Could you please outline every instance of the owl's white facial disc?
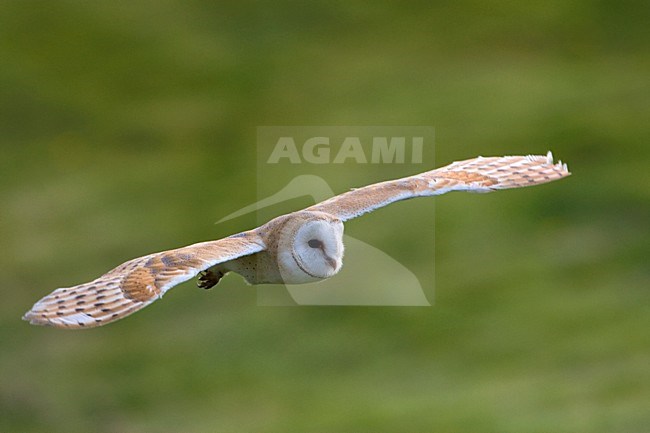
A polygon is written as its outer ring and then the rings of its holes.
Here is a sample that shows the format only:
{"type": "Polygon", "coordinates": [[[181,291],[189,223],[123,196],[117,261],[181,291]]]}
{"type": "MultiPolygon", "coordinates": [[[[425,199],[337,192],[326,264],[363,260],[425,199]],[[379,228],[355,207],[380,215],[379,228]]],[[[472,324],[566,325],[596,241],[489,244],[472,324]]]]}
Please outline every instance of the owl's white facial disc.
{"type": "Polygon", "coordinates": [[[288,284],[297,284],[311,282],[331,277],[341,269],[344,248],[342,240],[343,232],[343,224],[339,221],[316,219],[303,223],[295,232],[291,241],[289,251],[285,252],[280,268],[284,282],[288,284]]]}

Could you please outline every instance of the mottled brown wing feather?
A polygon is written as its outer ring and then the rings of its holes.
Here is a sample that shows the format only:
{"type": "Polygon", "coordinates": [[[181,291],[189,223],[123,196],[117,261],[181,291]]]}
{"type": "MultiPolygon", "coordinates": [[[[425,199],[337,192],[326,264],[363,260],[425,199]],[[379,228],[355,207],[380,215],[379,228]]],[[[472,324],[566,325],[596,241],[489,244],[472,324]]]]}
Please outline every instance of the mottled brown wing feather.
{"type": "Polygon", "coordinates": [[[344,221],[357,217],[394,202],[417,197],[438,195],[453,191],[488,192],[501,189],[517,188],[547,183],[570,175],[567,166],[561,162],[554,163],[551,151],[545,156],[538,155],[494,157],[480,157],[453,163],[448,166],[400,179],[383,182],[356,189],[331,198],[306,209],[312,211],[322,211],[333,215],[344,221]]]}
{"type": "Polygon", "coordinates": [[[140,257],[126,262],[93,281],[72,287],[57,289],[37,302],[22,318],[33,324],[65,328],[86,328],[99,326],[115,321],[143,308],[162,296],[168,290],[174,286],[192,278],[199,272],[217,264],[261,251],[265,249],[264,242],[254,230],[227,237],[220,240],[204,242],[176,249],[140,257]]]}

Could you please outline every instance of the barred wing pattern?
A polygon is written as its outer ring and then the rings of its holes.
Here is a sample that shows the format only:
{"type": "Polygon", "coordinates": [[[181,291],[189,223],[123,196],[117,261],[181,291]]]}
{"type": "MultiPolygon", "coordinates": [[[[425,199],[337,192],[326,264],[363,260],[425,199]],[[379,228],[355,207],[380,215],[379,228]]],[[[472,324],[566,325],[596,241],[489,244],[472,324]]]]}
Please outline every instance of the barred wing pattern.
{"type": "Polygon", "coordinates": [[[219,240],[204,242],[176,249],[144,256],[126,262],[91,282],[67,288],[59,288],[40,300],[22,318],[34,324],[66,328],[86,328],[99,326],[118,320],[143,308],[163,296],[165,292],[176,285],[192,278],[201,271],[217,264],[261,251],[265,249],[265,244],[254,229],[219,240]]]}
{"type": "MultiPolygon", "coordinates": [[[[100,326],[117,320],[143,308],[161,297],[172,287],[215,265],[266,250],[268,239],[269,256],[284,257],[277,241],[286,221],[301,221],[309,216],[309,212],[295,212],[271,221],[260,228],[244,232],[219,240],[200,243],[181,248],[148,255],[128,261],[91,282],[68,288],[59,288],[39,301],[22,317],[33,324],[75,329],[100,326]]],[[[566,164],[554,163],[551,151],[545,156],[530,156],[480,157],[453,163],[444,167],[404,178],[374,184],[347,192],[305,209],[329,214],[328,221],[346,221],[397,201],[418,197],[438,195],[453,191],[485,192],[536,185],[557,180],[570,175],[566,164]]],[[[264,282],[272,281],[278,276],[271,272],[270,277],[260,279],[264,282]]]]}
{"type": "Polygon", "coordinates": [[[554,181],[570,175],[566,164],[560,162],[554,163],[552,153],[548,152],[546,156],[537,155],[493,157],[479,157],[453,163],[444,167],[404,178],[374,184],[344,193],[305,209],[311,211],[319,211],[329,213],[344,221],[357,217],[394,202],[418,197],[438,195],[453,191],[488,192],[496,190],[526,187],[554,181]]]}

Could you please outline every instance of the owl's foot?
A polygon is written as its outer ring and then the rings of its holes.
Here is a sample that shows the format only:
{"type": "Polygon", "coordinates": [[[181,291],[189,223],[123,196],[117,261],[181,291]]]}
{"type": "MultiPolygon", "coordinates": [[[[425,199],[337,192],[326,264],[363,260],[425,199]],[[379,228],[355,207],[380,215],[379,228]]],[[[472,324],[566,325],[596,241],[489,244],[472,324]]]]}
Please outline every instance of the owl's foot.
{"type": "Polygon", "coordinates": [[[202,289],[210,289],[216,285],[225,274],[220,271],[214,271],[207,269],[209,270],[201,271],[198,275],[197,286],[202,289]]]}

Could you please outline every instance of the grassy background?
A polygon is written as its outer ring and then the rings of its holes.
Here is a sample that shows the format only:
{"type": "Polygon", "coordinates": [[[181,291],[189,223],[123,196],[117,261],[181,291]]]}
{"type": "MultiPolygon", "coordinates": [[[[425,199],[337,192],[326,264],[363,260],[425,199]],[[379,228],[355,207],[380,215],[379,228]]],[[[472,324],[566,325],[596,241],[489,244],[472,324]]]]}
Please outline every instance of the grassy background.
{"type": "MultiPolygon", "coordinates": [[[[47,432],[384,432],[407,431],[486,432],[644,432],[650,427],[650,231],[650,109],[648,9],[644,2],[585,1],[479,2],[318,2],[174,1],[91,2],[71,1],[0,1],[0,431],[47,432]],[[255,290],[233,276],[208,294],[187,283],[147,310],[107,327],[85,332],[65,332],[28,326],[19,319],[35,300],[57,287],[88,281],[129,257],[222,236],[254,224],[254,216],[215,227],[213,221],[255,200],[256,126],[257,125],[435,125],[438,164],[474,156],[553,151],[569,163],[574,175],[565,181],[534,189],[481,196],[458,194],[436,199],[436,305],[431,308],[264,308],[255,306],[255,290]]],[[[346,228],[350,235],[409,256],[409,268],[429,266],[430,260],[410,248],[418,224],[427,224],[432,207],[425,199],[390,207],[346,228]],[[395,219],[407,215],[410,227],[386,230],[395,219]]]]}

